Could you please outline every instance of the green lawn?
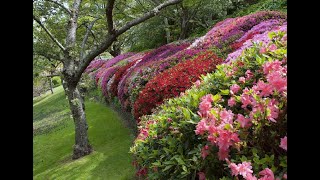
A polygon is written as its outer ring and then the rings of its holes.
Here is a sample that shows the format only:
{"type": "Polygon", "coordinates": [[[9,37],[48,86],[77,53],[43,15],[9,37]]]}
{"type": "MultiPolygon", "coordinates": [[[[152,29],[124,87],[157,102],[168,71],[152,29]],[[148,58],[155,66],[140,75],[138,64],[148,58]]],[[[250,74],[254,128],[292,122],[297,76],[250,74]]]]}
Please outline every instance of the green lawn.
{"type": "Polygon", "coordinates": [[[33,147],[33,173],[34,179],[113,179],[117,180],[126,179],[134,179],[134,169],[131,163],[131,157],[128,151],[134,138],[129,129],[125,128],[120,121],[119,116],[113,111],[104,105],[94,102],[86,101],[86,112],[89,128],[89,139],[94,149],[93,153],[77,160],[71,160],[72,150],[72,146],[74,143],[74,128],[73,121],[70,117],[70,113],[68,109],[68,104],[63,91],[62,87],[58,87],[53,95],[49,95],[34,104],[33,108],[33,124],[34,128],[33,147]]]}

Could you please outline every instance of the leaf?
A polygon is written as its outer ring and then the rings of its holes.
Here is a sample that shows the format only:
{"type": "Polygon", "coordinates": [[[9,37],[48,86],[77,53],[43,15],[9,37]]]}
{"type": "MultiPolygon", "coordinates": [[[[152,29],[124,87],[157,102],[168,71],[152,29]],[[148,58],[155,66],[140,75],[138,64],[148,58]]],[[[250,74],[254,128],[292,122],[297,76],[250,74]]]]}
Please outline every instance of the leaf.
{"type": "Polygon", "coordinates": [[[173,165],[169,165],[167,166],[162,170],[165,171],[166,171],[170,169],[173,165]]]}
{"type": "Polygon", "coordinates": [[[186,163],[179,157],[174,158],[176,159],[179,165],[184,165],[186,163]]]}
{"type": "Polygon", "coordinates": [[[217,102],[221,99],[221,95],[219,94],[217,94],[212,97],[213,101],[213,102],[217,102]]]}
{"type": "Polygon", "coordinates": [[[230,93],[229,89],[221,90],[220,88],[220,93],[223,95],[229,95],[230,93]]]}

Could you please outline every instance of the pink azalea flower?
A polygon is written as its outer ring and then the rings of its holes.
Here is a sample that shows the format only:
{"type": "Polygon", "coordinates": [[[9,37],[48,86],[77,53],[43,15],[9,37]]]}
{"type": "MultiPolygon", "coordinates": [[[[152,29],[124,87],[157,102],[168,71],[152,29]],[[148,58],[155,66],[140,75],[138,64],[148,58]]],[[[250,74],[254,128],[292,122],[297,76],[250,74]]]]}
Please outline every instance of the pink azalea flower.
{"type": "Polygon", "coordinates": [[[205,145],[201,150],[201,155],[204,160],[207,155],[208,157],[209,152],[209,148],[208,145],[205,145]]]}
{"type": "Polygon", "coordinates": [[[266,168],[258,173],[260,174],[258,175],[264,176],[261,178],[258,179],[260,180],[274,180],[274,178],[275,180],[274,175],[271,169],[267,168],[266,168]]]}
{"type": "Polygon", "coordinates": [[[246,180],[257,180],[257,177],[253,176],[252,174],[248,173],[246,177],[246,180]]]}
{"type": "Polygon", "coordinates": [[[206,179],[205,174],[204,172],[200,172],[198,173],[199,179],[200,180],[205,180],[206,179]]]}
{"type": "Polygon", "coordinates": [[[197,124],[195,132],[197,136],[198,134],[202,135],[204,134],[204,133],[208,128],[207,124],[206,123],[205,119],[203,119],[197,124]]]}
{"type": "Polygon", "coordinates": [[[251,104],[251,99],[249,95],[244,93],[242,94],[240,99],[243,105],[240,107],[245,108],[247,107],[247,105],[251,105],[252,103],[251,104]]]}
{"type": "Polygon", "coordinates": [[[237,117],[237,121],[241,124],[239,125],[243,128],[248,127],[250,127],[251,123],[250,124],[251,120],[250,118],[245,118],[242,114],[238,114],[237,117]]]}
{"type": "Polygon", "coordinates": [[[212,107],[212,106],[211,102],[209,102],[205,100],[203,101],[199,104],[199,111],[202,117],[207,117],[210,112],[209,112],[212,107]]]}
{"type": "Polygon", "coordinates": [[[254,74],[249,70],[248,69],[245,73],[246,79],[247,80],[251,79],[252,78],[254,74]]]}
{"type": "Polygon", "coordinates": [[[233,84],[230,88],[231,93],[234,94],[238,92],[241,88],[239,85],[235,84],[233,84]]]}
{"type": "Polygon", "coordinates": [[[278,102],[274,99],[273,99],[268,103],[267,108],[268,109],[270,110],[270,114],[267,117],[267,119],[273,122],[276,122],[276,120],[274,119],[278,118],[279,110],[277,106],[278,102]]]}
{"type": "Polygon", "coordinates": [[[245,78],[244,77],[240,77],[239,80],[240,83],[245,83],[245,78]]]}
{"type": "Polygon", "coordinates": [[[277,48],[278,47],[274,44],[273,44],[268,48],[272,51],[275,51],[277,48]]]}
{"type": "Polygon", "coordinates": [[[282,67],[281,64],[283,63],[278,60],[274,60],[276,61],[268,62],[264,63],[262,67],[263,67],[263,73],[264,71],[265,75],[268,75],[270,72],[275,71],[281,71],[282,67]]]}
{"type": "Polygon", "coordinates": [[[201,83],[200,84],[200,80],[197,80],[195,83],[196,87],[198,88],[199,87],[201,83]]]}
{"type": "Polygon", "coordinates": [[[236,103],[235,99],[236,98],[232,97],[228,100],[228,106],[233,107],[236,103]]]}
{"type": "Polygon", "coordinates": [[[265,97],[273,93],[273,86],[269,84],[264,83],[263,81],[259,80],[256,86],[253,87],[257,90],[258,90],[262,91],[259,93],[260,97],[265,97]]]}
{"type": "Polygon", "coordinates": [[[287,174],[286,172],[283,176],[283,179],[287,179],[287,174]]]}
{"type": "Polygon", "coordinates": [[[263,54],[267,52],[265,47],[262,47],[259,52],[261,54],[263,54]]]}
{"type": "Polygon", "coordinates": [[[233,176],[237,176],[239,174],[239,170],[238,166],[234,163],[231,163],[227,166],[231,169],[231,173],[233,176]]]}
{"type": "Polygon", "coordinates": [[[213,102],[212,95],[210,94],[208,94],[204,96],[200,99],[203,101],[213,102]]]}
{"type": "Polygon", "coordinates": [[[251,174],[254,172],[250,169],[252,169],[251,163],[249,162],[243,162],[240,164],[238,164],[239,174],[242,175],[245,179],[247,176],[247,174],[251,174]]]}
{"type": "Polygon", "coordinates": [[[229,155],[229,150],[227,150],[219,149],[218,154],[219,160],[221,160],[221,161],[228,157],[229,155]]]}
{"type": "Polygon", "coordinates": [[[283,137],[285,138],[281,138],[281,140],[280,147],[287,151],[287,136],[283,137]]]}
{"type": "Polygon", "coordinates": [[[287,89],[287,78],[285,77],[281,77],[283,76],[279,73],[281,72],[273,72],[267,75],[267,79],[270,84],[271,85],[279,92],[286,91],[287,89]]]}
{"type": "Polygon", "coordinates": [[[223,122],[231,124],[233,123],[233,117],[234,115],[231,110],[228,110],[228,112],[225,108],[224,110],[220,112],[220,118],[221,118],[223,122]]]}

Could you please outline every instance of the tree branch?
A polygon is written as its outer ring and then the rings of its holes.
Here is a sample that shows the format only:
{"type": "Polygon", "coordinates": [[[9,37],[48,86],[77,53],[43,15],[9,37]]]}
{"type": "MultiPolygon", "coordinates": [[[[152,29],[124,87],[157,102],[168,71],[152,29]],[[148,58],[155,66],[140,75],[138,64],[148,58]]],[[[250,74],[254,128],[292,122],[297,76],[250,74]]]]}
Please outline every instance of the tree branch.
{"type": "Polygon", "coordinates": [[[115,30],[114,32],[113,21],[113,17],[112,13],[114,5],[115,0],[108,0],[106,8],[106,14],[108,29],[108,33],[110,34],[114,34],[115,30]]]}
{"type": "Polygon", "coordinates": [[[47,0],[45,1],[51,2],[59,6],[64,10],[70,15],[71,15],[71,11],[63,5],[56,1],[52,0],[47,0]]]}
{"type": "Polygon", "coordinates": [[[90,23],[89,27],[87,27],[86,33],[84,38],[82,42],[80,55],[80,59],[83,58],[85,47],[86,43],[88,39],[90,31],[92,34],[91,30],[93,27],[95,22],[101,18],[97,18],[95,19],[90,23]]]}
{"type": "Polygon", "coordinates": [[[53,36],[49,30],[42,24],[40,20],[33,15],[33,19],[44,29],[49,36],[59,47],[62,51],[65,51],[65,47],[55,38],[53,36]]]}
{"type": "Polygon", "coordinates": [[[62,62],[62,58],[51,54],[49,54],[42,52],[34,52],[34,55],[36,55],[44,57],[48,59],[52,59],[62,62]]]}
{"type": "Polygon", "coordinates": [[[182,2],[182,0],[169,0],[159,5],[150,11],[146,13],[141,17],[133,20],[129,22],[117,31],[116,32],[117,37],[119,35],[120,35],[132,27],[140,23],[157,15],[160,11],[162,9],[168,6],[176,4],[182,2]]]}
{"type": "Polygon", "coordinates": [[[140,23],[144,22],[144,21],[153,17],[159,13],[161,9],[165,8],[165,7],[179,3],[183,1],[184,0],[169,0],[164,3],[156,7],[152,10],[147,13],[146,13],[141,17],[133,20],[128,23],[121,28],[113,34],[108,34],[108,35],[103,42],[101,42],[99,46],[97,46],[88,53],[81,61],[79,69],[77,72],[75,82],[76,82],[80,79],[82,74],[86,68],[94,58],[103,52],[110,47],[112,43],[116,40],[117,36],[118,36],[125,32],[132,27],[140,23]]]}

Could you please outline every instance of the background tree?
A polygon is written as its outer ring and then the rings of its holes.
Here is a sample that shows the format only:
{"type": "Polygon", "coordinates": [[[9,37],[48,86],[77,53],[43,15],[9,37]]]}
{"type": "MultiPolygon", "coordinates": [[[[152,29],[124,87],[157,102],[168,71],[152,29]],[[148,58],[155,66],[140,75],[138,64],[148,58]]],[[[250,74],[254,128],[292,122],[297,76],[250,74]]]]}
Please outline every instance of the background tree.
{"type": "MultiPolygon", "coordinates": [[[[168,6],[179,3],[183,0],[168,0],[149,10],[145,13],[141,12],[134,15],[130,21],[126,21],[119,19],[113,13],[114,7],[118,5],[120,1],[113,0],[101,1],[78,0],[71,1],[63,0],[33,0],[34,9],[33,18],[37,25],[36,30],[39,30],[42,34],[46,33],[56,46],[58,48],[47,48],[41,52],[46,53],[56,56],[58,60],[62,62],[63,66],[61,74],[63,81],[63,86],[67,95],[72,115],[75,125],[75,144],[73,148],[73,158],[75,159],[90,154],[92,148],[89,143],[87,131],[88,127],[83,106],[83,101],[77,86],[82,74],[91,61],[110,47],[117,39],[117,37],[136,25],[159,14],[160,11],[168,6]],[[100,20],[105,23],[98,23],[96,28],[94,24],[100,20]],[[54,52],[49,53],[52,49],[54,52]],[[99,31],[95,29],[99,27],[99,31]]],[[[35,43],[50,45],[53,43],[42,42],[37,38],[35,43]]],[[[124,11],[127,9],[121,9],[124,11]]]]}

